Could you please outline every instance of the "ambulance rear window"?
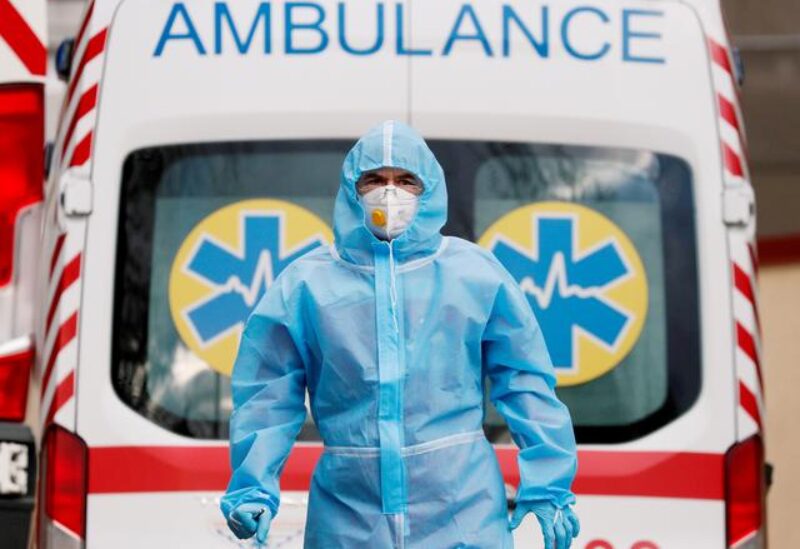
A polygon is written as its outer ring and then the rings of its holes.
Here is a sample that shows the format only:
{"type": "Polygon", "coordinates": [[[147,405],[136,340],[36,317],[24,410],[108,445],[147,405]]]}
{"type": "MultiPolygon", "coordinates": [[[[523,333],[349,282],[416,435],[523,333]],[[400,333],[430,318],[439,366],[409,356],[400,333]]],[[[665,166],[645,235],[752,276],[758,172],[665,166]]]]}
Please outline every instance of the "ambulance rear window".
{"type": "MultiPolygon", "coordinates": [[[[571,409],[579,442],[619,442],[636,439],[674,420],[691,406],[700,392],[700,343],[694,213],[691,173],[688,164],[679,158],[645,151],[539,144],[435,140],[428,142],[447,173],[450,218],[443,232],[472,240],[490,249],[518,281],[540,323],[558,376],[560,397],[571,409]]],[[[272,278],[294,258],[331,240],[333,205],[342,160],[352,140],[197,144],[149,148],[132,152],[125,162],[118,247],[112,378],[119,397],[143,417],[175,433],[198,438],[226,438],[231,410],[230,371],[242,323],[272,278]]],[[[494,442],[510,442],[509,432],[492,405],[487,406],[485,432],[494,442]]],[[[319,438],[310,418],[299,439],[314,440],[319,438]]]]}

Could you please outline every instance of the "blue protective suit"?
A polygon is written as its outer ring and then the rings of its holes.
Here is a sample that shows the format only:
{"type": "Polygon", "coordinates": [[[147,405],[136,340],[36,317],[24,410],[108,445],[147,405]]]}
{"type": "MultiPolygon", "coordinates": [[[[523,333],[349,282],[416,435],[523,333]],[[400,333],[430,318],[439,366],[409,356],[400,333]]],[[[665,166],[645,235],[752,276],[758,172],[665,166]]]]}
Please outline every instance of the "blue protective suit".
{"type": "Polygon", "coordinates": [[[234,406],[230,437],[233,474],[220,506],[227,517],[240,502],[259,502],[278,512],[280,472],[305,418],[304,393],[309,392],[310,409],[326,448],[312,477],[304,546],[312,548],[457,547],[512,547],[503,479],[492,447],[482,433],[484,387],[488,376],[492,401],[505,419],[518,446],[521,479],[516,498],[520,502],[546,500],[562,507],[575,501],[570,488],[576,469],[576,446],[569,412],[554,394],[555,377],[543,338],[528,301],[513,278],[491,253],[466,240],[439,234],[448,214],[444,172],[422,138],[406,125],[388,120],[360,139],[344,160],[334,214],[335,246],[318,248],[297,259],[274,280],[246,324],[232,378],[234,406]],[[415,173],[425,185],[417,214],[409,228],[390,243],[377,239],[367,227],[354,185],[362,172],[385,166],[399,167],[415,173]]]}

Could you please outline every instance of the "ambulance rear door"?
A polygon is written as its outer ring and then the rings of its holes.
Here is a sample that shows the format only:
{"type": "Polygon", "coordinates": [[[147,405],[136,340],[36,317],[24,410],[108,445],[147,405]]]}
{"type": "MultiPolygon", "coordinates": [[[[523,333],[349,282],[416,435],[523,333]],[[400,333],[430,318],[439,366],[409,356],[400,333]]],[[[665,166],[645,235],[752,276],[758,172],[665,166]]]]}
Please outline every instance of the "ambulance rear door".
{"type": "MultiPolygon", "coordinates": [[[[77,379],[77,431],[88,446],[88,499],[85,540],[88,547],[211,547],[237,544],[219,511],[219,498],[228,481],[228,423],[231,407],[229,376],[243,321],[260,295],[285,264],[307,249],[331,243],[333,202],[344,152],[357,136],[383,118],[408,119],[409,62],[387,49],[369,56],[345,53],[337,37],[338,6],[334,1],[289,5],[254,1],[218,2],[207,0],[188,2],[127,0],[121,4],[110,27],[93,150],[92,194],[95,207],[88,218],[81,320],[81,359],[77,379]],[[323,40],[318,23],[330,34],[323,40]]],[[[271,543],[286,547],[301,547],[309,478],[322,446],[309,421],[283,475],[281,511],[270,531],[271,543]]],[[[375,19],[367,25],[367,12],[354,11],[347,18],[349,44],[363,48],[375,39],[375,19]]],[[[389,29],[384,44],[395,44],[389,29]]]]}
{"type": "MultiPolygon", "coordinates": [[[[539,320],[558,375],[560,397],[571,409],[581,450],[575,486],[582,529],[578,547],[596,549],[708,548],[726,546],[725,453],[737,440],[730,276],[722,214],[722,167],[715,100],[704,31],[694,11],[682,3],[625,1],[504,2],[443,0],[413,2],[412,47],[422,53],[412,59],[411,121],[426,137],[448,171],[449,193],[457,197],[448,228],[489,248],[518,280],[539,320]],[[456,138],[469,147],[456,154],[449,143],[456,138]]],[[[516,451],[500,417],[493,411],[486,420],[510,487],[517,483],[516,451]]],[[[540,536],[532,519],[516,532],[517,544],[528,547],[540,536]]]]}

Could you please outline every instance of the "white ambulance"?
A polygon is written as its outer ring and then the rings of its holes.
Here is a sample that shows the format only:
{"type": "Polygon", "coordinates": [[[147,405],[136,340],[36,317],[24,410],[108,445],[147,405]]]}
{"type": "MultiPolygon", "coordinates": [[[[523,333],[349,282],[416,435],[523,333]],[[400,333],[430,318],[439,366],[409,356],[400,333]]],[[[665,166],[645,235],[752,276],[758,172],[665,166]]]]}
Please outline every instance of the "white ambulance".
{"type": "MultiPolygon", "coordinates": [[[[737,92],[737,71],[717,0],[525,0],[265,1],[93,0],[79,29],[43,212],[35,338],[43,423],[39,547],[55,548],[251,546],[231,536],[217,507],[229,476],[227,437],[231,405],[229,376],[243,321],[263,291],[286,264],[313,247],[330,245],[333,201],[343,154],[366,129],[386,118],[404,119],[424,135],[446,171],[450,201],[446,233],[474,240],[494,252],[521,285],[539,319],[559,377],[559,395],[572,411],[580,448],[576,493],[583,529],[575,545],[583,549],[761,548],[766,547],[760,346],[756,304],[753,200],[737,92]]],[[[270,532],[270,547],[301,547],[309,478],[323,447],[310,419],[282,472],[282,509],[270,532]]],[[[516,449],[500,416],[489,407],[484,430],[496,448],[513,501],[516,449]]],[[[540,547],[538,528],[531,518],[515,533],[518,547],[540,547]]]]}
{"type": "Polygon", "coordinates": [[[40,251],[40,206],[43,194],[45,80],[46,58],[46,21],[44,0],[0,0],[0,545],[13,549],[23,549],[27,544],[34,501],[36,472],[34,434],[28,423],[38,399],[28,399],[29,385],[34,361],[32,337],[36,254],[40,251]]]}

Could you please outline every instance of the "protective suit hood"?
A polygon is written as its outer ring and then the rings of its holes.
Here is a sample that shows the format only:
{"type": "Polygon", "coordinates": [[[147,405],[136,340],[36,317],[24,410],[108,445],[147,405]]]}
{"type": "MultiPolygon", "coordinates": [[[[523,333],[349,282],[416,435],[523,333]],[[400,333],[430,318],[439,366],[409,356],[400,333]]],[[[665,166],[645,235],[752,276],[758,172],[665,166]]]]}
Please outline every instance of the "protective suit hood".
{"type": "Polygon", "coordinates": [[[433,253],[439,248],[442,238],[440,231],[447,219],[447,195],[443,170],[424,140],[416,131],[402,122],[388,120],[368,131],[350,150],[343,163],[338,194],[335,201],[334,216],[335,251],[344,260],[355,264],[369,266],[373,265],[373,245],[381,242],[366,226],[363,207],[358,199],[356,184],[362,173],[384,167],[401,168],[413,173],[423,182],[424,190],[420,198],[418,211],[412,223],[403,233],[392,240],[395,257],[402,262],[423,257],[433,253]]]}

